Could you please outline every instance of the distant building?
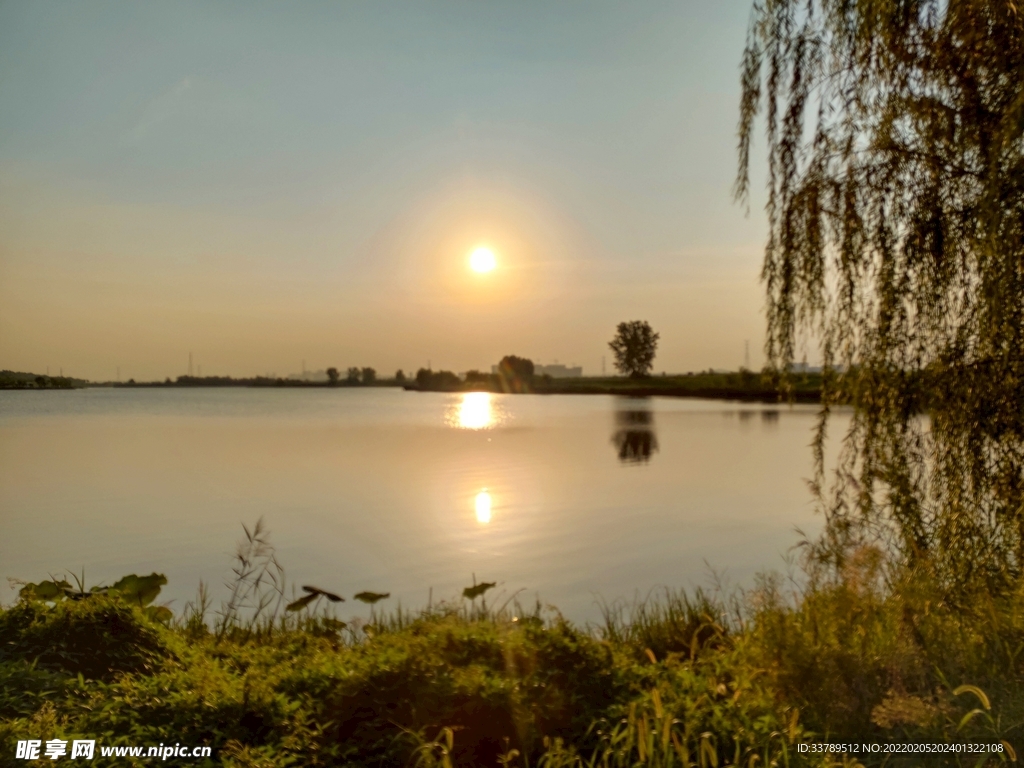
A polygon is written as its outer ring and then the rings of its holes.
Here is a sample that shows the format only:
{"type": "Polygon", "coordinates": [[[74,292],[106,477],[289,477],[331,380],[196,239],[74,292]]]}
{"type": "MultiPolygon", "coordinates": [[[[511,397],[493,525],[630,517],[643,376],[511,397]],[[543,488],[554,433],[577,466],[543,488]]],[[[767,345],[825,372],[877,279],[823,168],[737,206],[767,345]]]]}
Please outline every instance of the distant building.
{"type": "Polygon", "coordinates": [[[821,373],[823,369],[821,366],[813,366],[809,365],[805,362],[799,363],[792,363],[789,367],[790,372],[797,373],[821,373]]]}
{"type": "Polygon", "coordinates": [[[570,367],[556,363],[548,365],[535,365],[535,375],[547,375],[553,378],[570,378],[582,376],[582,366],[576,366],[570,367]]]}
{"type": "Polygon", "coordinates": [[[296,380],[312,382],[326,382],[329,378],[325,370],[320,370],[318,371],[305,371],[301,373],[293,373],[288,376],[288,380],[296,380]]]}

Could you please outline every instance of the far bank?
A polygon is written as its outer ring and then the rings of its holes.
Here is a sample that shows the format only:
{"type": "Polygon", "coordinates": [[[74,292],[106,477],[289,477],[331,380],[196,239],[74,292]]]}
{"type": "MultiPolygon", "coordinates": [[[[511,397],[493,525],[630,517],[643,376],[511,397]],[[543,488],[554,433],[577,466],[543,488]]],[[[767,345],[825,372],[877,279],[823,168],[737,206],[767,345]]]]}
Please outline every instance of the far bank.
{"type": "Polygon", "coordinates": [[[550,376],[514,377],[469,372],[462,377],[447,371],[430,372],[421,371],[416,380],[405,384],[404,389],[411,391],[482,391],[500,393],[563,394],[597,394],[633,397],[668,396],[732,400],[773,403],[791,400],[802,403],[820,403],[822,376],[817,373],[794,374],[791,379],[792,392],[786,393],[764,376],[747,371],[729,372],[706,372],[633,378],[624,376],[555,378],[550,376]]]}

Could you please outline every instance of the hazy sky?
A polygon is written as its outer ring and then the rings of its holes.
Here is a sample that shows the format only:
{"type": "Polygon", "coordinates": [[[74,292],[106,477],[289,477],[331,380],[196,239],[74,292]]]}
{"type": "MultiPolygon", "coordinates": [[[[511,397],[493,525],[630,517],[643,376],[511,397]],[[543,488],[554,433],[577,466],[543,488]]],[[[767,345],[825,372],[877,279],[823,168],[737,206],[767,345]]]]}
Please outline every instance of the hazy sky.
{"type": "Polygon", "coordinates": [[[190,350],[205,374],[244,375],[359,365],[385,373],[427,365],[456,370],[488,367],[506,353],[580,365],[597,374],[617,321],[646,318],[662,335],[656,371],[737,367],[749,338],[752,365],[761,365],[763,298],[758,278],[765,227],[756,198],[749,217],[732,200],[741,55],[751,0],[677,0],[673,2],[145,2],[0,2],[0,368],[68,373],[93,379],[147,379],[184,374],[190,350]],[[484,277],[467,270],[467,254],[480,243],[495,249],[500,267],[484,277]]]}

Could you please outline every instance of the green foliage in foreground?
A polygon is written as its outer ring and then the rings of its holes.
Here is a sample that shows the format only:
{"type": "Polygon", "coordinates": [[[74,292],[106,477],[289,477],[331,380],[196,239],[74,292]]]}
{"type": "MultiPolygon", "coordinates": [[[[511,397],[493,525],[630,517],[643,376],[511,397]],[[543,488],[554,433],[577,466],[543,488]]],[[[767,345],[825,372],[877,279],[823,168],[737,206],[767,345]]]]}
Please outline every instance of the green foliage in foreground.
{"type": "MultiPolygon", "coordinates": [[[[12,764],[18,738],[97,738],[103,745],[208,744],[215,748],[211,765],[464,766],[621,766],[828,765],[827,758],[799,753],[798,744],[818,739],[947,742],[973,739],[1001,745],[980,764],[1009,764],[1024,738],[1024,587],[997,599],[979,593],[966,607],[948,607],[929,586],[908,578],[883,589],[867,555],[840,580],[805,587],[797,596],[784,596],[781,580],[765,579],[756,590],[726,603],[670,591],[638,605],[608,609],[603,625],[584,629],[542,611],[489,610],[465,601],[421,611],[373,615],[372,624],[347,627],[325,614],[285,613],[275,620],[241,621],[211,631],[196,611],[168,626],[149,618],[142,607],[116,592],[55,601],[26,596],[0,615],[0,765],[12,764]]],[[[945,764],[979,765],[977,757],[945,764]]],[[[865,766],[882,762],[859,755],[865,766]]]]}

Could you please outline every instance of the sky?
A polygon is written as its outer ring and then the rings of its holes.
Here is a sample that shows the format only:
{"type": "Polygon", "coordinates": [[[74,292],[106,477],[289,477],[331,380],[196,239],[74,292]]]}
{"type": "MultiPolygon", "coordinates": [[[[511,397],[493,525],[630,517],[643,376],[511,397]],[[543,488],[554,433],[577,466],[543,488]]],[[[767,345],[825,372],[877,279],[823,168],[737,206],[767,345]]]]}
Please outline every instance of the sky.
{"type": "Polygon", "coordinates": [[[661,334],[655,372],[739,367],[748,341],[752,368],[762,364],[764,291],[758,280],[765,236],[762,195],[747,208],[733,201],[740,64],[751,0],[532,2],[106,2],[40,2],[0,2],[0,368],[111,380],[149,380],[185,374],[190,353],[205,375],[242,376],[337,368],[486,370],[506,353],[582,366],[585,374],[600,374],[617,322],[645,319],[661,334]],[[469,252],[482,244],[496,253],[497,269],[481,275],[468,269],[469,252]]]}

